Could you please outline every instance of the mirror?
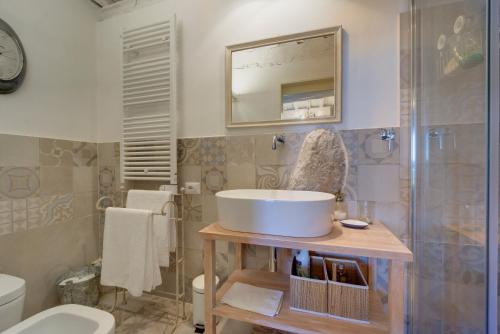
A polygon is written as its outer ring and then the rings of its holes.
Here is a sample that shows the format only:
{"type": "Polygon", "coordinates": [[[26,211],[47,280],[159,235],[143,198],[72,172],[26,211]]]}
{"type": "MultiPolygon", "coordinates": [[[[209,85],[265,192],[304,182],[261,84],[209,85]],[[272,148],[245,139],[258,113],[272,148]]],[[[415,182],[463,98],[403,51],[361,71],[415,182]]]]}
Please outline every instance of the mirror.
{"type": "Polygon", "coordinates": [[[226,127],[272,126],[294,124],[307,124],[340,122],[342,109],[342,29],[341,26],[230,46],[226,47],[226,127]]]}

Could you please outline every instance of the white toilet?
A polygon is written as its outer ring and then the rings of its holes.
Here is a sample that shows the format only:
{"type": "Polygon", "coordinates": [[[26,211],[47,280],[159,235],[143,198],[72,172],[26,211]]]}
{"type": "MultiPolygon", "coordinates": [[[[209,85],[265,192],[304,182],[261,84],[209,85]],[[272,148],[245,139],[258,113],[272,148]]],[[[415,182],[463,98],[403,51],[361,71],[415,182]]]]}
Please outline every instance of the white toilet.
{"type": "Polygon", "coordinates": [[[23,279],[4,274],[0,274],[0,333],[5,334],[65,334],[69,333],[76,334],[114,334],[115,326],[115,321],[113,316],[107,312],[86,306],[69,304],[55,307],[49,309],[41,312],[21,322],[25,296],[25,282],[23,279]]]}
{"type": "Polygon", "coordinates": [[[21,321],[22,317],[25,295],[25,282],[23,279],[8,275],[0,274],[0,332],[1,332],[21,321]]]}

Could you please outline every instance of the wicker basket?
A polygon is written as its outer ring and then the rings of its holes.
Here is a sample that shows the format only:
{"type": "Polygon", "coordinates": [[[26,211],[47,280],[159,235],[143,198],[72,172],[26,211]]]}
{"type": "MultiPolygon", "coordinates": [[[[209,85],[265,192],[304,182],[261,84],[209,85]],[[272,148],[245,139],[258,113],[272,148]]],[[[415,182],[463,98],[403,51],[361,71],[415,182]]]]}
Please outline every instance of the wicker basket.
{"type": "Polygon", "coordinates": [[[296,265],[296,261],[294,257],[290,279],[290,308],[293,310],[304,311],[313,313],[326,314],[328,310],[327,301],[327,280],[325,264],[322,257],[312,256],[310,258],[310,276],[315,278],[306,278],[297,276],[296,265]]]}
{"type": "Polygon", "coordinates": [[[324,258],[328,280],[328,312],[331,316],[344,319],[352,319],[362,321],[368,321],[369,311],[369,287],[363,274],[359,266],[356,261],[330,258],[324,258]],[[337,264],[344,264],[347,282],[345,283],[336,281],[337,264]]]}

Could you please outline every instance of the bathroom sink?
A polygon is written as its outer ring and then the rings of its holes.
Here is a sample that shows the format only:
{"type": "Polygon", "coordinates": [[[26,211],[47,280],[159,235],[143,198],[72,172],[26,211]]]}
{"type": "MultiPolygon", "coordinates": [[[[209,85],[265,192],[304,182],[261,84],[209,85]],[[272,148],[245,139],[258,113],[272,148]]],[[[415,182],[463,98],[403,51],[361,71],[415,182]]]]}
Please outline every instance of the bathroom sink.
{"type": "Polygon", "coordinates": [[[326,235],[331,231],[332,225],[330,217],[333,207],[335,197],[329,193],[302,191],[282,190],[246,189],[222,191],[216,194],[219,219],[219,224],[224,228],[235,231],[295,237],[316,237],[326,235]]]}

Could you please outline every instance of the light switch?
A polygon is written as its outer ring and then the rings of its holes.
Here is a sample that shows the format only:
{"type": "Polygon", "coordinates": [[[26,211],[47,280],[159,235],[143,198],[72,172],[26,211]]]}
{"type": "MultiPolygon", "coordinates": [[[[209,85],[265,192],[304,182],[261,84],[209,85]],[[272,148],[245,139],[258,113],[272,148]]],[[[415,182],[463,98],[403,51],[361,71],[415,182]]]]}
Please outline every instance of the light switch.
{"type": "Polygon", "coordinates": [[[185,194],[201,194],[201,184],[198,182],[186,182],[185,185],[185,194]]]}

